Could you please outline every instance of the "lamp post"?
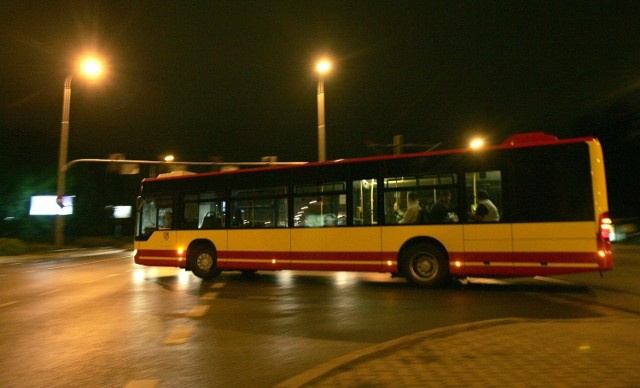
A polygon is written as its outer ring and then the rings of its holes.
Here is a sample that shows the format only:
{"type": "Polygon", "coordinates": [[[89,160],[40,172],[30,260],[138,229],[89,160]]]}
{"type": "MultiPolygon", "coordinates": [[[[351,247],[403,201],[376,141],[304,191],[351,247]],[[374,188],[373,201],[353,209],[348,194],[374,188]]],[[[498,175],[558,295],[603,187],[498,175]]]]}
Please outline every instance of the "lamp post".
{"type": "MultiPolygon", "coordinates": [[[[58,204],[62,209],[63,205],[62,201],[66,188],[66,177],[68,146],[69,122],[71,87],[71,82],[75,72],[71,72],[65,79],[64,88],[62,114],[58,167],[57,192],[57,200],[58,204]]],[[[92,78],[99,76],[102,70],[102,65],[98,60],[91,58],[83,61],[79,73],[92,78]]],[[[61,213],[56,216],[55,229],[54,245],[58,248],[64,246],[64,217],[61,213]]]]}
{"type": "Polygon", "coordinates": [[[318,72],[319,76],[317,87],[317,98],[318,120],[318,161],[326,161],[326,138],[325,131],[326,133],[325,116],[325,103],[324,80],[324,76],[331,68],[331,63],[326,60],[319,61],[316,66],[316,71],[318,72]]]}

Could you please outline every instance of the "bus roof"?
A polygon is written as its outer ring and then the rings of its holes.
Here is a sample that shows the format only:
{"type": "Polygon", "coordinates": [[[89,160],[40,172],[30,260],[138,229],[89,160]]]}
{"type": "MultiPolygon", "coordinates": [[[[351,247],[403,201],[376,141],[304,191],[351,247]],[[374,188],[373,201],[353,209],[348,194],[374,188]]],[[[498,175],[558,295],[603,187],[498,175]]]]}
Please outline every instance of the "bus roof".
{"type": "MultiPolygon", "coordinates": [[[[335,164],[362,163],[360,162],[387,160],[420,157],[427,155],[436,155],[451,154],[467,152],[478,152],[484,150],[489,150],[532,147],[573,143],[577,143],[591,141],[599,141],[594,137],[584,137],[561,139],[553,135],[542,132],[518,133],[510,136],[502,143],[498,145],[494,145],[484,146],[477,149],[467,148],[460,148],[440,150],[432,150],[424,152],[417,152],[400,154],[375,156],[333,160],[320,162],[300,162],[270,163],[256,167],[255,165],[260,163],[238,163],[238,165],[247,164],[253,165],[249,168],[220,171],[176,175],[172,174],[162,174],[154,178],[144,178],[143,182],[190,179],[205,176],[216,175],[237,174],[260,171],[272,171],[276,169],[293,169],[313,166],[335,164]]],[[[223,163],[228,166],[234,163],[223,163]]]]}

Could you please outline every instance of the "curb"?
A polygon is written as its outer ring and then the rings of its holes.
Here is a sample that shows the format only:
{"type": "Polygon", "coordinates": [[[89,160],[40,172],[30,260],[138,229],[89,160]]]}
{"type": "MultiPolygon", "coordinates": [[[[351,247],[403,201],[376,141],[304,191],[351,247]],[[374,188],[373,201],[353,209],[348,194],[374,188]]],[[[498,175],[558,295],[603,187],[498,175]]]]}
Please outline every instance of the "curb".
{"type": "Polygon", "coordinates": [[[300,374],[290,378],[276,385],[275,388],[298,388],[316,382],[340,367],[361,362],[368,358],[372,358],[377,356],[394,348],[400,348],[415,342],[432,338],[441,338],[451,336],[464,331],[483,329],[489,327],[499,326],[534,321],[533,319],[515,318],[498,319],[481,321],[439,328],[416,333],[364,348],[339,357],[317,366],[300,374]]]}

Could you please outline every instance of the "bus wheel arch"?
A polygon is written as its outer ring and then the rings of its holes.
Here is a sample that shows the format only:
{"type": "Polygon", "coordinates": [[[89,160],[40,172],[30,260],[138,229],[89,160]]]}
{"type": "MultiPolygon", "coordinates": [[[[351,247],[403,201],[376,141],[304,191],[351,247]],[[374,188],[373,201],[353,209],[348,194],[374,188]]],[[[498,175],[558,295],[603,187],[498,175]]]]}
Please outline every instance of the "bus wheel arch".
{"type": "Polygon", "coordinates": [[[217,251],[214,244],[210,241],[205,239],[198,239],[191,242],[187,250],[187,269],[192,271],[197,277],[204,279],[209,279],[217,277],[222,272],[217,266],[217,251]]]}
{"type": "Polygon", "coordinates": [[[449,261],[449,257],[446,249],[438,240],[428,237],[416,237],[406,242],[399,251],[398,258],[398,266],[401,276],[405,277],[412,284],[422,287],[435,287],[443,285],[450,280],[449,261]]]}

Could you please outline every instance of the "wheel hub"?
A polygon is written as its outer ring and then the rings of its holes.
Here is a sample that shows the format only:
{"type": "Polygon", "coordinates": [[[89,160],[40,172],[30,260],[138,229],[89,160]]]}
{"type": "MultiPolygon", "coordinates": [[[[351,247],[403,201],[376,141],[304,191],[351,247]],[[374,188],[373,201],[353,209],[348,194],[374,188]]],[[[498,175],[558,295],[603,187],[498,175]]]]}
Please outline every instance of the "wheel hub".
{"type": "Polygon", "coordinates": [[[208,270],[212,267],[213,263],[213,259],[210,255],[206,254],[203,254],[199,255],[196,261],[196,265],[201,269],[204,270],[208,270]]]}
{"type": "Polygon", "coordinates": [[[427,278],[433,276],[437,269],[437,263],[429,257],[421,257],[416,259],[414,267],[415,272],[418,276],[427,278]]]}

